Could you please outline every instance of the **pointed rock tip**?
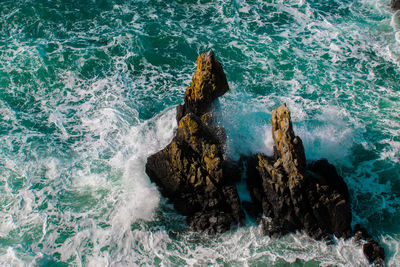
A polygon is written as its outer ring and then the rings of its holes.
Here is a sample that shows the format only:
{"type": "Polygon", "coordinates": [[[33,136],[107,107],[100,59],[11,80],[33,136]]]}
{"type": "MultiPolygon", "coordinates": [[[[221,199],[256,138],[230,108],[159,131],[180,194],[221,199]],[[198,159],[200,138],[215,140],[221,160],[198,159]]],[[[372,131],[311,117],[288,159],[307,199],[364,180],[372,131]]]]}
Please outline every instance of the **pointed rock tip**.
{"type": "Polygon", "coordinates": [[[287,103],[282,103],[280,106],[272,110],[272,116],[275,117],[275,116],[282,117],[286,112],[286,110],[289,114],[285,117],[289,117],[290,121],[291,120],[290,115],[290,111],[286,104],[287,103]]]}
{"type": "Polygon", "coordinates": [[[206,51],[206,56],[209,57],[214,57],[214,53],[212,49],[210,49],[207,53],[206,51]]]}
{"type": "Polygon", "coordinates": [[[197,61],[197,67],[192,77],[191,83],[186,90],[184,99],[185,103],[177,107],[177,122],[186,114],[193,113],[200,116],[206,112],[210,111],[212,102],[220,96],[226,93],[229,89],[229,88],[225,74],[221,64],[214,56],[214,52],[210,50],[198,56],[197,61]]]}
{"type": "Polygon", "coordinates": [[[197,66],[197,70],[203,72],[208,73],[213,72],[217,72],[218,74],[220,67],[222,70],[222,67],[218,60],[216,60],[214,52],[211,48],[210,50],[199,55],[197,60],[196,62],[197,66]]]}
{"type": "Polygon", "coordinates": [[[291,176],[291,175],[296,176],[301,173],[305,167],[306,161],[305,157],[304,148],[301,140],[297,135],[296,137],[293,129],[290,112],[288,108],[284,102],[282,105],[272,111],[272,116],[271,120],[272,128],[272,132],[274,143],[275,151],[282,160],[283,165],[287,173],[291,176]]]}

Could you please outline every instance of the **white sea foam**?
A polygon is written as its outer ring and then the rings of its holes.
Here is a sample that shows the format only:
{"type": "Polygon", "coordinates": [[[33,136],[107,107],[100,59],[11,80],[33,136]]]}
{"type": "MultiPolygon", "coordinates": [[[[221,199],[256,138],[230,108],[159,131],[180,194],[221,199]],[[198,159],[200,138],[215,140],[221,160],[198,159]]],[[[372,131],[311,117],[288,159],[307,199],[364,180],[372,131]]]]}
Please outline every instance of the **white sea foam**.
{"type": "Polygon", "coordinates": [[[385,249],[385,253],[389,252],[389,256],[388,254],[387,257],[388,259],[389,257],[388,266],[392,267],[400,265],[400,238],[398,234],[396,234],[392,236],[390,235],[384,235],[380,240],[382,243],[387,249],[385,249]]]}
{"type": "MultiPolygon", "coordinates": [[[[131,127],[125,136],[120,136],[124,149],[109,161],[116,168],[122,170],[122,179],[115,182],[106,182],[107,178],[105,177],[91,175],[87,177],[81,175],[75,179],[79,183],[74,183],[75,187],[93,191],[103,188],[108,190],[105,204],[99,206],[99,211],[94,210],[90,211],[97,217],[97,213],[106,208],[106,214],[96,220],[90,216],[85,216],[79,221],[74,220],[74,224],[78,223],[82,229],[66,240],[58,250],[61,254],[62,260],[66,260],[72,257],[78,259],[82,258],[82,244],[88,242],[96,244],[88,255],[86,261],[88,265],[94,266],[100,262],[117,265],[131,264],[135,262],[133,257],[138,249],[135,245],[137,236],[131,234],[131,224],[138,220],[150,220],[154,218],[154,211],[159,203],[159,193],[149,182],[144,172],[144,165],[147,155],[155,152],[167,144],[172,137],[173,130],[176,126],[174,109],[145,123],[131,127]],[[97,224],[105,219],[104,223],[109,225],[104,229],[97,224]],[[110,247],[112,254],[101,251],[105,247],[110,247]],[[109,205],[115,206],[109,211],[109,205]],[[116,249],[115,244],[119,244],[116,249]]],[[[70,214],[74,217],[84,215],[70,214]]]]}
{"type": "Polygon", "coordinates": [[[18,266],[25,266],[25,264],[23,260],[19,259],[14,250],[12,247],[8,247],[4,254],[0,255],[0,263],[3,267],[4,266],[10,267],[13,266],[17,267],[18,266]]]}
{"type": "Polygon", "coordinates": [[[350,123],[345,121],[349,116],[342,110],[336,107],[324,107],[320,114],[314,116],[314,119],[321,122],[314,126],[313,123],[303,125],[295,127],[295,131],[302,139],[308,159],[315,160],[322,158],[326,158],[333,162],[340,163],[344,165],[348,164],[348,159],[351,148],[354,143],[354,132],[350,127],[350,123]]]}
{"type": "MultiPolygon", "coordinates": [[[[62,23],[56,27],[37,26],[38,35],[42,29],[47,38],[32,41],[27,30],[19,27],[17,18],[23,9],[15,8],[0,19],[7,38],[0,46],[0,73],[13,79],[3,80],[9,90],[8,100],[0,99],[1,126],[10,134],[1,140],[0,185],[1,189],[0,236],[10,244],[0,248],[0,266],[44,265],[49,261],[67,261],[76,266],[187,265],[227,265],[245,266],[310,262],[326,266],[367,265],[361,249],[350,240],[338,240],[336,245],[329,246],[300,234],[293,234],[277,240],[262,236],[257,227],[250,225],[214,238],[191,233],[185,227],[183,218],[172,212],[144,172],[146,158],[170,142],[176,124],[173,106],[182,100],[184,88],[190,81],[195,54],[213,47],[227,72],[231,91],[222,98],[218,122],[227,130],[229,154],[235,159],[242,153],[272,153],[272,139],[269,118],[272,109],[286,102],[291,110],[295,131],[303,140],[308,159],[327,158],[336,165],[350,187],[354,211],[354,222],[371,225],[376,217],[397,222],[398,198],[395,192],[400,148],[397,138],[399,126],[398,92],[395,81],[383,79],[399,61],[398,13],[391,12],[385,1],[339,2],[310,3],[306,1],[257,1],[250,3],[236,0],[234,8],[228,3],[199,3],[165,2],[165,8],[158,10],[143,3],[115,5],[90,22],[90,30],[81,30],[87,22],[78,21],[69,27],[62,23]],[[167,17],[158,34],[165,37],[158,45],[153,38],[155,33],[142,22],[146,16],[153,22],[160,20],[167,17]],[[372,160],[354,159],[353,149],[359,145],[372,160]],[[100,47],[82,45],[99,37],[107,39],[108,43],[100,47]],[[179,67],[153,61],[158,60],[179,62],[179,67]],[[349,19],[341,20],[340,13],[351,12],[349,19]],[[45,50],[48,44],[56,45],[52,50],[45,50]]],[[[398,235],[390,233],[380,236],[387,252],[389,266],[399,266],[398,235]]],[[[30,24],[39,19],[39,11],[33,16],[24,16],[30,24]]],[[[381,232],[384,226],[378,226],[377,231],[381,232]]]]}

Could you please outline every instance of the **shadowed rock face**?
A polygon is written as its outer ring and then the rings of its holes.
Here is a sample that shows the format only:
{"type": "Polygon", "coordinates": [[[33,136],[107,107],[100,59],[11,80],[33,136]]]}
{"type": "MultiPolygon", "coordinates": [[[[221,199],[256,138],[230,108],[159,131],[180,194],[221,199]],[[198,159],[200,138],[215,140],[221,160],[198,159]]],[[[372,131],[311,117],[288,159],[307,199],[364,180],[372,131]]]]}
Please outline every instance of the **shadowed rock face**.
{"type": "Polygon", "coordinates": [[[244,220],[244,214],[240,207],[240,201],[234,184],[240,177],[240,173],[234,164],[224,159],[223,149],[226,137],[223,128],[215,125],[210,111],[212,102],[219,96],[223,94],[229,89],[226,80],[221,64],[214,58],[214,53],[210,51],[199,56],[197,60],[197,69],[193,76],[191,85],[187,88],[185,96],[185,103],[177,108],[178,129],[175,136],[170,144],[162,150],[147,159],[146,172],[152,181],[158,185],[162,194],[170,200],[178,212],[187,216],[187,222],[192,229],[212,234],[226,231],[233,225],[242,224],[244,220]]]}
{"type": "Polygon", "coordinates": [[[351,212],[347,187],[343,180],[337,173],[335,168],[324,159],[313,163],[307,166],[303,147],[301,139],[294,134],[288,107],[284,104],[273,111],[271,120],[275,154],[273,158],[260,154],[253,156],[248,160],[247,177],[247,185],[254,202],[261,212],[270,219],[262,221],[265,233],[271,235],[278,235],[303,229],[311,236],[318,239],[327,238],[330,234],[346,238],[351,235],[351,212]]]}
{"type": "Polygon", "coordinates": [[[390,4],[392,9],[395,10],[399,10],[400,8],[400,0],[391,0],[391,3],[390,4]]]}

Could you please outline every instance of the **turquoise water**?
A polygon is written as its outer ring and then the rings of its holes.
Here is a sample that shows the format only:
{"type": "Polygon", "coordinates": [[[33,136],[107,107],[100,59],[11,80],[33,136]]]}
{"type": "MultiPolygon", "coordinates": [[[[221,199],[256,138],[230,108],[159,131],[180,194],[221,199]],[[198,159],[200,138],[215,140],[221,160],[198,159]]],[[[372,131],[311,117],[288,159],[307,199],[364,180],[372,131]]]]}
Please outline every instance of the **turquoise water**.
{"type": "Polygon", "coordinates": [[[227,154],[236,159],[240,153],[272,152],[269,120],[272,109],[286,101],[291,110],[296,133],[303,139],[308,160],[325,157],[335,164],[349,186],[355,223],[364,225],[385,248],[389,266],[400,265],[400,59],[400,14],[389,10],[389,0],[376,0],[216,1],[91,1],[1,0],[0,8],[0,266],[51,266],[214,265],[253,266],[294,264],[298,266],[368,265],[360,248],[351,240],[339,240],[331,246],[310,239],[301,233],[291,234],[278,240],[263,236],[254,222],[249,221],[246,226],[213,238],[189,232],[183,220],[160,195],[143,170],[146,158],[170,142],[176,125],[174,107],[183,101],[183,95],[194,71],[196,56],[212,48],[225,69],[231,90],[217,102],[217,122],[225,127],[228,135],[227,154]]]}

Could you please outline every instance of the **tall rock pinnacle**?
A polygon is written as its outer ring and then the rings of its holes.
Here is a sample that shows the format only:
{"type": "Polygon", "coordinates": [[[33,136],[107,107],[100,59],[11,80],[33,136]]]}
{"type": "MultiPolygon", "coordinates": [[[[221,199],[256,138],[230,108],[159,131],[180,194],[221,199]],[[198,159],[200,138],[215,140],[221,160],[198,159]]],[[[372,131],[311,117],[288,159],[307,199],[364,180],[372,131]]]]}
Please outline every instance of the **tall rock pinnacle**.
{"type": "Polygon", "coordinates": [[[201,54],[197,59],[197,69],[193,75],[191,83],[186,90],[184,100],[184,104],[177,107],[177,122],[185,115],[189,113],[193,113],[198,116],[200,116],[209,110],[213,101],[227,92],[229,88],[224,71],[220,63],[215,59],[214,52],[211,50],[206,53],[201,54]]]}
{"type": "Polygon", "coordinates": [[[227,231],[231,226],[244,223],[244,214],[240,207],[239,197],[234,183],[240,176],[240,169],[232,163],[224,158],[225,129],[214,124],[211,109],[211,105],[214,100],[229,90],[224,72],[221,65],[214,57],[214,53],[210,51],[200,55],[197,60],[197,68],[185,95],[185,103],[177,107],[177,116],[178,126],[176,134],[171,143],[162,150],[147,158],[146,171],[151,181],[157,184],[162,194],[170,200],[178,212],[186,216],[187,222],[192,229],[212,234],[227,231]]]}
{"type": "Polygon", "coordinates": [[[285,103],[280,106],[272,111],[272,118],[271,120],[273,137],[275,144],[274,148],[277,156],[281,158],[283,167],[290,177],[302,176],[302,172],[304,171],[306,164],[304,149],[302,144],[302,140],[297,136],[295,136],[292,126],[291,118],[289,109],[287,107],[285,103]]]}

